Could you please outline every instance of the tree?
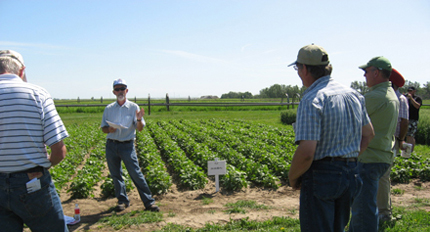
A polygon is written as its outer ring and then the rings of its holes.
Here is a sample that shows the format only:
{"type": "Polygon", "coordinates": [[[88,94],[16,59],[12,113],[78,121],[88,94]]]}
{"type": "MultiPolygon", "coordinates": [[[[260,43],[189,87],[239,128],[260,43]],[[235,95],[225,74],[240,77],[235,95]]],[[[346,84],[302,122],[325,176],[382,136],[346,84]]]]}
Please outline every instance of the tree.
{"type": "Polygon", "coordinates": [[[428,82],[424,84],[423,85],[421,96],[424,100],[424,98],[426,99],[430,99],[430,81],[426,81],[428,82]]]}
{"type": "Polygon", "coordinates": [[[221,97],[221,99],[229,99],[234,98],[243,99],[241,98],[246,99],[252,99],[253,97],[252,93],[248,92],[248,91],[244,93],[240,92],[236,92],[230,91],[230,92],[226,94],[222,94],[221,97]]]}
{"type": "Polygon", "coordinates": [[[363,95],[370,90],[369,89],[367,86],[367,83],[364,81],[355,81],[353,82],[352,82],[350,87],[353,89],[354,89],[363,95]]]}

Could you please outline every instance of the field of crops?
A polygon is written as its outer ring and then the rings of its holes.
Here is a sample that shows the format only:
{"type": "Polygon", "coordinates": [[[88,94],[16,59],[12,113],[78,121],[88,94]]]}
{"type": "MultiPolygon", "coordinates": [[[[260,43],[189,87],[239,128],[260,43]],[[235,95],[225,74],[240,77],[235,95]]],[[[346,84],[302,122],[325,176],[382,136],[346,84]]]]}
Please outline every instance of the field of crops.
{"type": "MultiPolygon", "coordinates": [[[[239,120],[208,119],[196,120],[173,120],[151,121],[143,131],[137,134],[136,145],[140,163],[143,172],[153,193],[157,195],[167,192],[173,183],[185,190],[203,189],[214,176],[207,176],[207,162],[212,161],[216,158],[227,161],[227,175],[220,175],[220,186],[223,191],[236,191],[248,186],[274,189],[287,184],[287,175],[292,157],[296,147],[294,143],[294,133],[290,127],[279,127],[239,120]]],[[[108,174],[104,156],[105,136],[101,131],[98,123],[84,123],[79,125],[73,124],[67,127],[70,137],[65,140],[68,150],[68,154],[65,160],[51,170],[57,189],[64,189],[65,186],[69,186],[68,190],[74,198],[100,197],[94,195],[94,189],[96,185],[101,186],[103,196],[113,196],[113,186],[112,181],[108,174]]],[[[397,158],[393,167],[392,178],[393,182],[405,183],[412,179],[430,180],[430,159],[425,159],[414,154],[410,159],[397,158]]],[[[133,189],[133,184],[126,173],[125,177],[128,189],[133,189]]]]}

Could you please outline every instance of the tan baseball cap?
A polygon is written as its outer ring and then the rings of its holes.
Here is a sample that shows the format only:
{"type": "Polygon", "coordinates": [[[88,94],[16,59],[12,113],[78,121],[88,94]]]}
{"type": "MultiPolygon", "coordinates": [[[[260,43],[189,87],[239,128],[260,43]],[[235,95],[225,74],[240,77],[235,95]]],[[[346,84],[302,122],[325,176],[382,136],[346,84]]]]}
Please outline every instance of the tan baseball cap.
{"type": "Polygon", "coordinates": [[[312,44],[311,45],[307,45],[301,48],[298,53],[297,60],[289,65],[287,66],[291,66],[294,65],[298,63],[308,65],[316,66],[329,64],[329,61],[328,54],[324,48],[320,46],[312,44]]]}
{"type": "Polygon", "coordinates": [[[23,57],[18,52],[11,50],[0,50],[0,58],[3,57],[8,57],[14,60],[20,62],[18,63],[25,67],[23,57]]]}

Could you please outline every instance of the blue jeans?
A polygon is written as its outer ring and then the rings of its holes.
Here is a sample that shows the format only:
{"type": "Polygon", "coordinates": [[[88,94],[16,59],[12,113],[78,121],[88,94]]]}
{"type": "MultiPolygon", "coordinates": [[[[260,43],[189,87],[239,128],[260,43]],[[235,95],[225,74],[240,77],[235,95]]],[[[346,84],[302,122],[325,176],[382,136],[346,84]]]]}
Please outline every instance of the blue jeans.
{"type": "Polygon", "coordinates": [[[349,231],[354,232],[364,231],[367,232],[378,232],[378,222],[379,224],[377,201],[377,196],[379,181],[386,171],[390,168],[390,164],[386,163],[364,163],[358,162],[360,176],[363,181],[363,186],[362,190],[360,194],[356,199],[352,207],[352,217],[349,231]]]}
{"type": "Polygon", "coordinates": [[[107,140],[106,147],[106,156],[109,169],[111,176],[112,176],[115,190],[115,195],[118,200],[118,203],[123,203],[129,205],[129,199],[126,192],[126,188],[124,180],[122,177],[123,173],[121,163],[123,161],[128,172],[133,182],[137,189],[141,199],[143,202],[146,209],[155,203],[150,190],[144,177],[141,171],[137,157],[134,144],[133,142],[127,143],[116,143],[110,140],[107,140]]]}
{"type": "Polygon", "coordinates": [[[358,174],[357,162],[351,162],[330,160],[332,161],[314,161],[308,171],[302,175],[302,179],[300,199],[300,224],[302,232],[329,231],[343,231],[349,220],[350,212],[350,208],[354,199],[359,193],[361,189],[362,182],[358,174]]]}
{"type": "Polygon", "coordinates": [[[41,189],[31,193],[27,193],[26,183],[30,181],[27,173],[22,173],[8,174],[0,173],[0,231],[17,232],[23,232],[23,222],[34,232],[59,231],[68,231],[64,218],[61,202],[51,178],[50,172],[44,169],[43,174],[40,178],[41,189]]]}

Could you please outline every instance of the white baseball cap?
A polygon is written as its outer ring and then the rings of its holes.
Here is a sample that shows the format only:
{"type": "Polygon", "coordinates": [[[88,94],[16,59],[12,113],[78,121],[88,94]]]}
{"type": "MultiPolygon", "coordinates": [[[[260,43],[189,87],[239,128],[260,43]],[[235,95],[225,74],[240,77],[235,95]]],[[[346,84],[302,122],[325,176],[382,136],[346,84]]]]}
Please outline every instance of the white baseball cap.
{"type": "Polygon", "coordinates": [[[113,86],[114,87],[117,85],[123,85],[127,87],[126,81],[122,79],[116,79],[115,81],[114,79],[113,86]]]}

